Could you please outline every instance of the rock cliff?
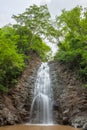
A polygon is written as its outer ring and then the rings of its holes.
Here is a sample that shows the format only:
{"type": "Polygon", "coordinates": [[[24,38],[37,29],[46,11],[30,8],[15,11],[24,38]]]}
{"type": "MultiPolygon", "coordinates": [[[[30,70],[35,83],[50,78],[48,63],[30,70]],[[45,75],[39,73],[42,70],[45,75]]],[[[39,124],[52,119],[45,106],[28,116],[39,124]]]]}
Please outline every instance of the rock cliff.
{"type": "Polygon", "coordinates": [[[53,62],[53,61],[49,63],[50,68],[50,72],[52,81],[53,92],[54,98],[53,110],[54,114],[54,119],[55,123],[67,125],[71,125],[75,127],[82,127],[87,121],[87,89],[83,87],[83,83],[77,79],[77,75],[76,72],[68,69],[67,66],[64,65],[59,63],[60,62],[53,62]]]}
{"type": "Polygon", "coordinates": [[[7,94],[0,93],[0,126],[5,125],[10,125],[20,123],[22,123],[26,121],[27,122],[29,122],[29,113],[32,97],[32,93],[36,76],[37,70],[40,64],[40,60],[39,59],[35,54],[32,59],[30,61],[27,67],[20,78],[19,77],[18,84],[16,86],[11,88],[7,94]]]}

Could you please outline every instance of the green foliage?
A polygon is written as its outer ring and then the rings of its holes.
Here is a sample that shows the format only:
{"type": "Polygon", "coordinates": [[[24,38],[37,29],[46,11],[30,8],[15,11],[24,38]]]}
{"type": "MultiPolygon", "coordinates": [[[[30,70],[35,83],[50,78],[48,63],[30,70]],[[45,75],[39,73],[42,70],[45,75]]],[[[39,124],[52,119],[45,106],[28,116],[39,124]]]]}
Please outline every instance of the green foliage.
{"type": "Polygon", "coordinates": [[[11,39],[7,38],[7,33],[5,33],[5,29],[4,28],[4,32],[2,28],[2,34],[0,36],[0,86],[4,86],[8,88],[10,85],[11,87],[14,78],[17,78],[20,73],[20,71],[21,73],[25,65],[24,63],[23,56],[22,54],[18,54],[16,45],[15,44],[11,39]]]}
{"type": "Polygon", "coordinates": [[[8,91],[8,88],[7,88],[0,84],[0,90],[4,92],[5,93],[9,92],[8,91]]]}
{"type": "Polygon", "coordinates": [[[58,52],[55,57],[55,59],[56,59],[64,63],[70,63],[67,65],[71,65],[71,67],[73,63],[75,66],[76,67],[79,63],[79,59],[81,59],[81,57],[80,50],[76,49],[78,50],[69,50],[65,52],[65,51],[58,52]],[[77,61],[77,59],[78,59],[78,60],[77,61]]]}
{"type": "MultiPolygon", "coordinates": [[[[37,35],[43,39],[45,38],[49,40],[50,41],[52,41],[52,39],[57,37],[57,30],[53,27],[53,23],[51,19],[51,16],[48,9],[47,5],[43,5],[37,6],[38,5],[33,5],[31,6],[24,11],[24,13],[17,15],[13,15],[13,19],[15,19],[17,23],[17,25],[26,26],[28,30],[29,29],[32,33],[33,35],[37,35]]],[[[31,43],[32,45],[32,41],[31,39],[31,43]]],[[[33,37],[32,38],[33,40],[33,37]]]]}
{"type": "Polygon", "coordinates": [[[15,40],[18,50],[19,53],[23,53],[23,54],[27,55],[30,49],[30,46],[33,35],[32,33],[26,26],[14,25],[15,32],[14,36],[15,36],[14,42],[15,40]]]}
{"type": "Polygon", "coordinates": [[[32,43],[31,48],[32,50],[37,52],[37,53],[43,61],[46,61],[47,59],[47,55],[50,50],[51,50],[49,46],[48,46],[43,42],[41,38],[36,35],[35,35],[33,39],[33,45],[32,43]]]}
{"type": "Polygon", "coordinates": [[[77,71],[82,80],[87,80],[87,17],[86,13],[87,15],[87,10],[82,9],[82,7],[78,7],[78,6],[74,8],[72,10],[68,11],[63,10],[61,16],[57,17],[57,20],[56,18],[57,25],[61,33],[61,36],[63,40],[62,39],[60,43],[59,44],[59,49],[55,57],[55,60],[57,60],[67,64],[67,66],[73,69],[77,68],[77,71]]]}
{"type": "Polygon", "coordinates": [[[50,14],[48,10],[47,5],[42,5],[40,6],[34,5],[32,6],[31,6],[25,10],[25,12],[16,16],[17,15],[13,15],[13,17],[17,22],[18,24],[28,27],[29,31],[30,29],[32,33],[35,34],[39,34],[41,37],[42,33],[44,36],[47,32],[47,29],[50,22],[50,14]]]}
{"type": "Polygon", "coordinates": [[[84,87],[87,88],[87,84],[84,84],[84,87]]]}
{"type": "Polygon", "coordinates": [[[6,92],[8,91],[10,87],[14,86],[17,82],[19,80],[17,80],[18,78],[21,74],[30,60],[31,54],[34,53],[38,55],[44,62],[45,60],[46,62],[48,53],[50,50],[50,48],[45,44],[41,38],[41,36],[45,36],[45,34],[47,34],[49,21],[50,21],[50,15],[48,9],[46,5],[43,5],[39,7],[35,5],[34,5],[29,8],[22,14],[21,14],[18,16],[14,16],[14,17],[17,22],[17,24],[9,26],[6,26],[0,29],[0,90],[4,92],[6,92]]]}

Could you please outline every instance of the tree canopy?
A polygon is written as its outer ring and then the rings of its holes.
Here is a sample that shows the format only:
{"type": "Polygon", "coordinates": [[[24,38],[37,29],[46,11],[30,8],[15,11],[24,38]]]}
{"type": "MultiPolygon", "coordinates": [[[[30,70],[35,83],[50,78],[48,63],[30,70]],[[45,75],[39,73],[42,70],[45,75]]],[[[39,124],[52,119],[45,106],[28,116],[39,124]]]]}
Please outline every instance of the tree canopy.
{"type": "Polygon", "coordinates": [[[13,16],[17,23],[13,25],[7,26],[0,28],[0,90],[5,91],[7,91],[10,87],[14,86],[17,81],[18,78],[24,70],[30,60],[30,59],[32,56],[31,54],[35,53],[39,57],[43,60],[41,61],[46,61],[47,59],[48,52],[51,50],[50,47],[48,47],[41,37],[42,37],[42,34],[46,35],[45,34],[47,30],[47,26],[49,22],[50,16],[46,5],[44,5],[39,7],[36,5],[32,5],[34,6],[29,7],[26,11],[18,16],[13,16]]]}
{"type": "Polygon", "coordinates": [[[48,60],[48,54],[51,50],[49,46],[44,42],[44,39],[48,40],[51,42],[56,42],[57,45],[58,43],[58,52],[56,53],[55,60],[59,61],[65,64],[71,69],[76,69],[80,78],[84,80],[85,81],[87,77],[87,8],[83,9],[83,8],[78,6],[69,11],[63,10],[61,15],[55,17],[57,18],[53,21],[46,5],[36,6],[38,5],[33,5],[28,8],[21,14],[17,15],[13,15],[13,17],[16,21],[16,24],[0,28],[0,90],[5,91],[11,87],[12,86],[14,86],[17,81],[18,78],[24,70],[29,62],[30,62],[30,58],[33,56],[30,54],[34,53],[38,56],[44,61],[48,60]]]}
{"type": "Polygon", "coordinates": [[[59,45],[59,50],[56,55],[55,58],[55,59],[67,64],[67,66],[73,69],[77,68],[78,75],[82,78],[80,79],[86,80],[87,76],[87,9],[82,9],[84,8],[78,6],[69,11],[63,10],[61,16],[60,16],[56,18],[57,25],[59,29],[62,39],[59,44],[58,47],[59,45]]]}
{"type": "MultiPolygon", "coordinates": [[[[26,11],[21,14],[17,15],[13,15],[13,19],[15,19],[17,23],[17,25],[19,25],[26,26],[32,33],[32,34],[40,36],[42,39],[46,39],[48,38],[49,40],[55,37],[56,33],[56,30],[53,26],[53,25],[50,13],[49,12],[47,5],[42,5],[40,6],[35,5],[31,6],[25,10],[26,11]]],[[[31,42],[32,44],[32,41],[31,42]]]]}

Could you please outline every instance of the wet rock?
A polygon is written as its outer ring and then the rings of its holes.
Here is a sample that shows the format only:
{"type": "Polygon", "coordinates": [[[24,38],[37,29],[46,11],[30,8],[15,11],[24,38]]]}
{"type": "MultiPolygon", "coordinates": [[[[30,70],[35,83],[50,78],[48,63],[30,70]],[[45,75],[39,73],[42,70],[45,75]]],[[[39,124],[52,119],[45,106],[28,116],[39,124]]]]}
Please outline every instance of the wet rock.
{"type": "Polygon", "coordinates": [[[2,112],[3,114],[3,125],[5,121],[6,124],[12,125],[16,123],[15,122],[18,120],[16,115],[10,112],[9,109],[5,108],[4,108],[2,112]]]}
{"type": "Polygon", "coordinates": [[[53,104],[53,110],[58,110],[60,104],[59,103],[59,102],[54,101],[53,104]]]}
{"type": "Polygon", "coordinates": [[[72,126],[74,126],[76,128],[80,128],[84,126],[84,125],[87,121],[87,116],[77,116],[79,115],[75,116],[75,119],[73,116],[71,123],[72,121],[72,126]]]}
{"type": "Polygon", "coordinates": [[[63,117],[63,125],[69,125],[69,117],[63,117]]]}
{"type": "Polygon", "coordinates": [[[87,123],[85,123],[82,128],[82,130],[87,130],[87,123]]]}

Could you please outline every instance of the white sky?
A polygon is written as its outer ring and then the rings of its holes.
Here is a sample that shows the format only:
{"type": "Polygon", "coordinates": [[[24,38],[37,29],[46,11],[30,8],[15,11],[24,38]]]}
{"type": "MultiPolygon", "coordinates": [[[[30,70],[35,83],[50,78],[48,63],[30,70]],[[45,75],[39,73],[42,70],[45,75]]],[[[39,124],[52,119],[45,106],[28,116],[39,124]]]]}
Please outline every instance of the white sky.
{"type": "Polygon", "coordinates": [[[1,27],[9,23],[12,23],[13,21],[11,18],[11,17],[14,13],[16,15],[21,13],[24,12],[25,9],[31,5],[34,4],[40,5],[42,3],[47,3],[49,10],[52,16],[53,19],[55,16],[55,15],[59,15],[62,9],[67,8],[65,9],[70,9],[76,6],[77,5],[87,6],[87,0],[0,0],[0,27],[1,27]]]}

